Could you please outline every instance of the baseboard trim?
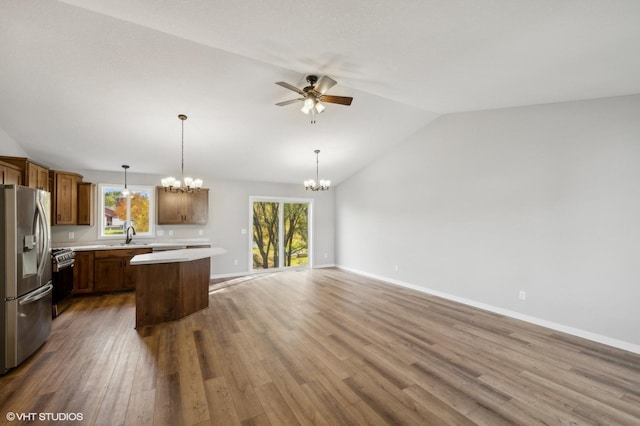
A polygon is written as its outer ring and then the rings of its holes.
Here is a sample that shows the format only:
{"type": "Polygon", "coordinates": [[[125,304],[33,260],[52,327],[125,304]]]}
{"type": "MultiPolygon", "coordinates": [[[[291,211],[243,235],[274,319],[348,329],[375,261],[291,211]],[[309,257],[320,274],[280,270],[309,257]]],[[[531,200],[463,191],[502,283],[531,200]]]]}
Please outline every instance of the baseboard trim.
{"type": "MultiPolygon", "coordinates": [[[[242,272],[229,273],[225,274],[212,274],[209,279],[232,278],[244,276],[259,274],[267,272],[281,272],[292,268],[274,268],[267,270],[258,270],[251,272],[246,271],[242,272]]],[[[314,265],[312,269],[331,268],[337,266],[334,264],[323,264],[319,265],[314,265]]]]}
{"type": "Polygon", "coordinates": [[[230,278],[240,277],[243,276],[250,275],[250,273],[248,272],[237,272],[237,273],[217,274],[210,275],[210,279],[230,278]]]}
{"type": "Polygon", "coordinates": [[[323,264],[319,265],[315,265],[314,264],[313,269],[330,268],[336,267],[336,265],[334,264],[323,264]]]}
{"type": "Polygon", "coordinates": [[[584,330],[572,327],[535,317],[483,303],[427,288],[406,282],[340,265],[336,265],[337,268],[353,273],[417,291],[460,303],[502,315],[565,333],[613,347],[635,353],[640,355],[640,345],[635,344],[584,330]]]}

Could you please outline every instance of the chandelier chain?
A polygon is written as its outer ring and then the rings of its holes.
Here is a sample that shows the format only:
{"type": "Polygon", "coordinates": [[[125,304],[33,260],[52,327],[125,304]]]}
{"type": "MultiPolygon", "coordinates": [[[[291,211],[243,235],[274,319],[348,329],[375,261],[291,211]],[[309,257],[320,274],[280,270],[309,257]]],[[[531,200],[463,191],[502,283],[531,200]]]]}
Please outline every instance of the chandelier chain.
{"type": "Polygon", "coordinates": [[[181,126],[181,180],[177,180],[173,177],[169,177],[162,179],[162,186],[166,192],[185,192],[189,193],[195,191],[199,191],[201,188],[203,183],[202,179],[193,179],[189,177],[185,178],[184,173],[184,122],[187,118],[187,116],[179,113],[178,118],[182,121],[181,126]]]}

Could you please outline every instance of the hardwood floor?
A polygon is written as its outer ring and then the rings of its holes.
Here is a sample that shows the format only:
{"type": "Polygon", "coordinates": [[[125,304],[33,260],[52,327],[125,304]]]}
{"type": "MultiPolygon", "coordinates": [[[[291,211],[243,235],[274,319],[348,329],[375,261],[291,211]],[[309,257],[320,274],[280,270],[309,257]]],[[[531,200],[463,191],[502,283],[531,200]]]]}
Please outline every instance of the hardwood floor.
{"type": "Polygon", "coordinates": [[[5,422],[6,413],[82,413],[83,421],[69,424],[266,425],[311,424],[341,425],[364,424],[468,425],[535,424],[640,424],[640,356],[529,324],[334,269],[269,274],[224,284],[210,294],[210,307],[179,321],[135,330],[134,293],[126,293],[80,298],[57,319],[50,339],[28,362],[0,378],[0,422],[5,422]]]}

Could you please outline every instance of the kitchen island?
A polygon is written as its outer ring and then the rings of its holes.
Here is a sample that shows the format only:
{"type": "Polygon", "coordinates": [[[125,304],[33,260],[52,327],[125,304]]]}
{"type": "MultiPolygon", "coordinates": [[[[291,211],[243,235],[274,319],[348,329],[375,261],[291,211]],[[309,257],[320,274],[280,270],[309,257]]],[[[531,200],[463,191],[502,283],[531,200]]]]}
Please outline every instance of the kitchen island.
{"type": "Polygon", "coordinates": [[[136,271],[136,328],[180,319],[200,310],[207,308],[209,303],[210,257],[226,253],[226,250],[219,248],[196,248],[164,251],[138,255],[132,258],[130,263],[136,271]]]}

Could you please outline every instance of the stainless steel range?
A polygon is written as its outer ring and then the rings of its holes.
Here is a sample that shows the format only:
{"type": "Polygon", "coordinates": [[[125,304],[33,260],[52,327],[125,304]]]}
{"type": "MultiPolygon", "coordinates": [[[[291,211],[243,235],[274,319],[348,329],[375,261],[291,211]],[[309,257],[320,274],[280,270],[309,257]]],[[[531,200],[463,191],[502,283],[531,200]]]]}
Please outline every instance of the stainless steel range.
{"type": "Polygon", "coordinates": [[[73,269],[75,262],[75,252],[67,248],[52,249],[53,290],[52,299],[52,314],[54,318],[60,314],[65,309],[69,306],[69,297],[73,290],[73,269]]]}

